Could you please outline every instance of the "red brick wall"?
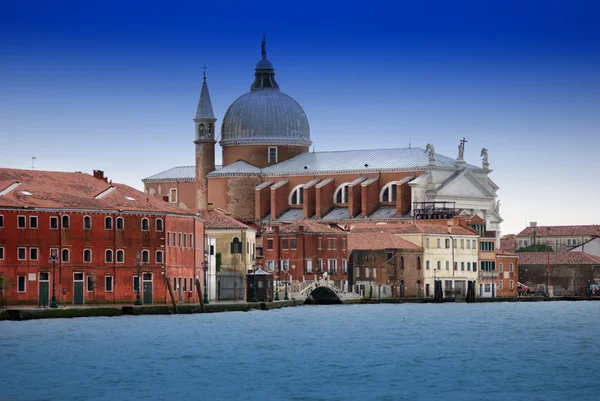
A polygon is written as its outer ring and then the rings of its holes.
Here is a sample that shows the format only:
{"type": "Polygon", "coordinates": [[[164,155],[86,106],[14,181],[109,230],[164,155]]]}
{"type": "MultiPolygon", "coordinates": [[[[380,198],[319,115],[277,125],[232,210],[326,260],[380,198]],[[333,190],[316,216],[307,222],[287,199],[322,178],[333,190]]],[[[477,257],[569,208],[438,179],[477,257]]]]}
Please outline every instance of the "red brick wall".
{"type": "Polygon", "coordinates": [[[273,220],[279,217],[288,207],[289,183],[287,182],[282,184],[276,188],[271,187],[271,219],[273,220]]]}
{"type": "Polygon", "coordinates": [[[311,217],[315,214],[316,210],[316,183],[308,187],[303,189],[304,193],[303,198],[304,196],[303,211],[303,216],[306,220],[311,217]]]}
{"type": "Polygon", "coordinates": [[[349,217],[354,217],[360,213],[362,204],[361,201],[361,183],[357,183],[352,185],[349,185],[348,190],[348,211],[349,217]]]}
{"type": "Polygon", "coordinates": [[[379,181],[378,179],[366,185],[361,185],[361,212],[362,216],[367,216],[373,213],[379,206],[379,181]]]}
{"type": "MultiPolygon", "coordinates": [[[[186,278],[193,277],[193,251],[181,250],[174,257],[165,246],[165,237],[167,229],[177,221],[185,221],[180,228],[188,233],[194,233],[194,219],[190,217],[177,217],[142,213],[66,212],[70,219],[70,228],[62,228],[59,211],[46,212],[36,211],[0,211],[5,221],[4,228],[0,228],[0,247],[4,247],[4,260],[0,260],[0,272],[6,279],[16,283],[18,275],[26,275],[30,273],[51,272],[50,264],[48,260],[51,248],[58,248],[59,260],[55,271],[57,299],[68,304],[73,303],[73,272],[81,272],[85,273],[84,290],[84,298],[86,302],[105,302],[128,303],[134,301],[133,282],[136,254],[145,250],[149,251],[149,263],[142,265],[141,272],[152,273],[154,302],[164,302],[166,293],[162,274],[164,263],[156,263],[156,251],[163,251],[163,259],[167,264],[174,263],[173,269],[186,278]],[[96,283],[94,292],[87,292],[87,275],[95,276],[96,283]],[[17,215],[27,216],[27,229],[17,229],[17,215]],[[21,261],[17,260],[17,247],[27,247],[27,260],[21,261]],[[105,278],[108,274],[113,277],[113,292],[105,292],[105,278]],[[50,216],[59,216],[59,229],[50,229],[50,216]],[[38,261],[29,260],[29,248],[38,248],[38,261]],[[32,229],[29,224],[29,216],[38,216],[38,229],[32,229]],[[84,216],[91,216],[92,225],[90,230],[84,230],[83,225],[84,216]],[[70,257],[68,262],[59,261],[63,249],[69,249],[70,257]],[[116,217],[124,217],[124,230],[116,230],[116,217]],[[84,262],[84,249],[92,250],[92,262],[84,262]],[[141,231],[142,218],[149,218],[149,231],[141,231]],[[116,262],[117,250],[124,250],[124,263],[116,262]],[[105,217],[112,217],[112,230],[105,230],[105,217]],[[112,262],[105,262],[105,250],[113,250],[112,262]],[[163,231],[156,231],[156,221],[160,217],[163,221],[163,231]]],[[[18,293],[16,286],[7,291],[8,302],[38,304],[39,273],[34,281],[27,281],[26,293],[18,293]]],[[[196,232],[203,236],[203,228],[196,227],[196,232]]],[[[203,226],[199,221],[196,225],[203,226]]]]}
{"type": "Polygon", "coordinates": [[[191,208],[207,209],[208,200],[208,187],[207,174],[211,172],[215,169],[215,154],[214,143],[205,143],[201,142],[196,144],[196,159],[195,163],[196,169],[195,168],[196,176],[196,204],[187,207],[191,208]]]}
{"type": "Polygon", "coordinates": [[[411,210],[411,189],[407,182],[401,185],[397,185],[396,190],[397,190],[396,211],[397,216],[401,216],[407,213],[411,210]]]}
{"type": "Polygon", "coordinates": [[[317,183],[316,190],[316,217],[320,218],[326,215],[333,207],[333,196],[335,189],[334,179],[328,183],[322,186],[317,183]]]}
{"type": "Polygon", "coordinates": [[[255,190],[255,219],[260,220],[266,216],[269,213],[271,205],[271,187],[270,189],[271,184],[270,184],[260,189],[255,190]]]}
{"type": "Polygon", "coordinates": [[[172,204],[178,207],[182,204],[188,209],[192,209],[196,207],[197,200],[196,197],[197,192],[196,183],[193,181],[184,181],[180,182],[170,181],[161,182],[144,183],[144,191],[162,200],[164,196],[168,197],[170,189],[173,188],[177,189],[177,202],[172,204]]]}
{"type": "MultiPolygon", "coordinates": [[[[228,146],[223,148],[222,155],[223,165],[226,166],[240,160],[261,168],[269,165],[268,160],[268,145],[239,145],[237,146],[228,146]]],[[[278,163],[289,159],[301,153],[308,152],[309,148],[305,146],[291,146],[277,145],[278,159],[278,163]]]]}

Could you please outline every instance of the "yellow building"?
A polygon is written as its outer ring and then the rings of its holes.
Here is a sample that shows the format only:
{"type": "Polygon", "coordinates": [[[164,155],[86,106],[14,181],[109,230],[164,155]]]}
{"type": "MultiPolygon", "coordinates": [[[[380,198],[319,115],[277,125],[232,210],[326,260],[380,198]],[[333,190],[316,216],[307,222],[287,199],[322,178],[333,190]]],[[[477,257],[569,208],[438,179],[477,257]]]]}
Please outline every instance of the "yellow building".
{"type": "Polygon", "coordinates": [[[225,211],[218,209],[214,209],[210,203],[207,210],[202,210],[197,213],[205,222],[206,242],[208,270],[207,275],[209,286],[208,292],[212,300],[245,300],[246,275],[256,257],[256,230],[236,220],[225,211]]]}

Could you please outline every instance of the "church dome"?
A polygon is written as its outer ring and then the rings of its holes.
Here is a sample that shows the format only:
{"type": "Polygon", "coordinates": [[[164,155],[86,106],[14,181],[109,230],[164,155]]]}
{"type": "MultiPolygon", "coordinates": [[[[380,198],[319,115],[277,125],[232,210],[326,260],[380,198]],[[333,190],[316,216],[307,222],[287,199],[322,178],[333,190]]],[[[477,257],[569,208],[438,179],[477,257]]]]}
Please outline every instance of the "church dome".
{"type": "Polygon", "coordinates": [[[223,120],[221,132],[221,146],[240,144],[269,144],[277,145],[281,144],[305,146],[310,146],[310,131],[307,117],[301,106],[291,97],[281,92],[277,89],[265,88],[258,90],[254,90],[238,98],[228,109],[223,120]]]}
{"type": "Polygon", "coordinates": [[[266,57],[265,41],[263,38],[262,51],[262,59],[256,64],[255,77],[250,92],[238,98],[229,108],[225,114],[221,129],[220,146],[239,145],[286,145],[307,146],[311,145],[308,119],[302,107],[291,97],[279,91],[279,86],[275,80],[274,66],[266,57]]]}

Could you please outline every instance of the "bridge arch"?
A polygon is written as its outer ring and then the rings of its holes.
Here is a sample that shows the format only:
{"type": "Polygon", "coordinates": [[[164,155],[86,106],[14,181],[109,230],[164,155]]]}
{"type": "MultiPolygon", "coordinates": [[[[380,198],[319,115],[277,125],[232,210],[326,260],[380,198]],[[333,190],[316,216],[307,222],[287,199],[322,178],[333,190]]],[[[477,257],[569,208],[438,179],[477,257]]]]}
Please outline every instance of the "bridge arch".
{"type": "Polygon", "coordinates": [[[318,286],[310,292],[305,302],[305,303],[323,305],[337,304],[341,304],[342,302],[337,293],[330,288],[325,286],[318,286]]]}

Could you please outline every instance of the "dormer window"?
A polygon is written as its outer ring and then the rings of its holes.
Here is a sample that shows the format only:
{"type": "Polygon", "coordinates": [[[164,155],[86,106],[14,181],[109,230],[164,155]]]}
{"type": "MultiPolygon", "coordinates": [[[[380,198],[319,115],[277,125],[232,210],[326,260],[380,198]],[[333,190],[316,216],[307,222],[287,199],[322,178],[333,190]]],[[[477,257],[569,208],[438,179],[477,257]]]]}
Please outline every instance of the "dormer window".
{"type": "Polygon", "coordinates": [[[277,163],[278,156],[277,151],[278,151],[277,147],[269,147],[268,150],[268,163],[271,164],[277,163]]]}

